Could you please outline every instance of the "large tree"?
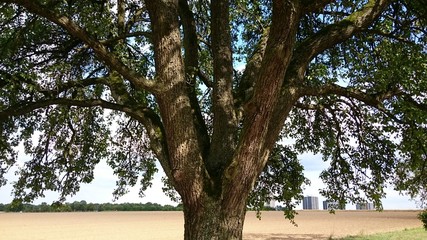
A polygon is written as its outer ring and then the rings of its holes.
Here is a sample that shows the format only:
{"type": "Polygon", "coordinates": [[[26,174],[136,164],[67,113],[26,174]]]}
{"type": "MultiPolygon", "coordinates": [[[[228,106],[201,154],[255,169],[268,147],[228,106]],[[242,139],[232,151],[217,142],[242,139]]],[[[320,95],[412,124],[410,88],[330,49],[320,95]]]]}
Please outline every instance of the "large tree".
{"type": "Polygon", "coordinates": [[[134,185],[140,179],[143,190],[147,188],[159,162],[167,177],[165,182],[179,194],[184,207],[185,239],[241,239],[247,203],[256,206],[268,198],[284,201],[289,209],[301,198],[301,185],[305,180],[296,154],[308,151],[322,154],[331,166],[320,175],[328,187],[321,191],[327,198],[344,202],[370,199],[379,205],[386,186],[390,184],[413,197],[425,197],[427,185],[427,88],[426,9],[423,1],[383,0],[260,0],[204,0],[200,1],[184,0],[0,0],[0,181],[4,184],[6,171],[17,162],[16,146],[22,142],[31,159],[19,168],[19,178],[14,184],[14,197],[20,201],[30,201],[43,195],[46,190],[59,191],[62,198],[77,192],[80,184],[93,180],[93,169],[98,162],[106,160],[113,168],[118,177],[116,195],[125,194],[127,185],[134,185]],[[291,146],[275,145],[278,140],[293,139],[291,146]]]}

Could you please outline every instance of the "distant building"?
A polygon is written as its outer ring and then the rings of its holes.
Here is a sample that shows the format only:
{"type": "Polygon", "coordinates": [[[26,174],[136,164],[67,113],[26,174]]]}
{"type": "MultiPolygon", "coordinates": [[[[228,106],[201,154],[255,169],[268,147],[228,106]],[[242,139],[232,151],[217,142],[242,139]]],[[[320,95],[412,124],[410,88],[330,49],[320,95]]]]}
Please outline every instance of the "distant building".
{"type": "Polygon", "coordinates": [[[312,196],[305,196],[303,200],[303,209],[310,209],[314,210],[315,209],[319,209],[319,204],[318,197],[312,196]]]}
{"type": "Polygon", "coordinates": [[[356,204],[356,210],[374,210],[375,208],[374,209],[374,204],[370,202],[364,202],[356,204]]]}
{"type": "Polygon", "coordinates": [[[329,210],[333,209],[340,210],[345,210],[345,205],[340,205],[338,202],[334,201],[323,201],[323,210],[329,210]]]}

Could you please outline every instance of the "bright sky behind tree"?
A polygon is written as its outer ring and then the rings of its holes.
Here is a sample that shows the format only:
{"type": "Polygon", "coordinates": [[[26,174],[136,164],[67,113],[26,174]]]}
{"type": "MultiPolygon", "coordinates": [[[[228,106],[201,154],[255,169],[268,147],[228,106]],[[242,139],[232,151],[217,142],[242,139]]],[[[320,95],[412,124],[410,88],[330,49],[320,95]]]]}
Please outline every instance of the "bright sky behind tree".
{"type": "MultiPolygon", "coordinates": [[[[111,169],[105,162],[101,162],[96,168],[95,173],[95,178],[91,184],[83,184],[80,191],[74,196],[67,198],[67,202],[79,201],[83,200],[94,203],[98,203],[113,202],[113,197],[112,192],[115,187],[116,177],[111,169]]],[[[304,195],[319,196],[319,208],[321,208],[321,202],[326,199],[319,194],[318,189],[323,188],[324,185],[319,177],[320,172],[329,165],[322,161],[320,155],[305,154],[300,157],[305,169],[305,176],[311,181],[311,185],[305,187],[304,195]]],[[[139,189],[138,185],[130,189],[130,192],[117,200],[118,203],[127,202],[131,202],[135,203],[142,202],[155,202],[163,205],[168,204],[174,205],[178,204],[169,199],[162,191],[163,183],[160,181],[164,173],[159,170],[154,179],[152,187],[146,191],[146,195],[142,198],[138,196],[139,189]]],[[[398,209],[417,209],[417,203],[405,195],[401,195],[390,188],[387,191],[387,197],[383,201],[383,206],[385,210],[398,209]]],[[[6,204],[12,202],[11,189],[11,183],[14,178],[13,174],[14,168],[9,173],[10,179],[8,184],[0,189],[0,203],[6,204]]],[[[47,194],[45,198],[37,199],[34,203],[38,204],[42,202],[50,203],[58,198],[57,194],[51,192],[47,194]]],[[[347,204],[347,210],[354,210],[355,206],[347,204]]],[[[302,203],[297,207],[302,210],[302,203]]],[[[25,156],[21,156],[22,162],[25,156]]]]}

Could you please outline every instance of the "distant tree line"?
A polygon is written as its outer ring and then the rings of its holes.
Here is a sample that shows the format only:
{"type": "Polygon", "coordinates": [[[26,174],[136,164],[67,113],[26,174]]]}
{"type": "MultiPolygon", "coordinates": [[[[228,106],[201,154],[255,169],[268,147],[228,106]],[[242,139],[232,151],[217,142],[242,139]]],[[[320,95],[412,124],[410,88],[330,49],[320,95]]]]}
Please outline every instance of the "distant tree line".
{"type": "Polygon", "coordinates": [[[71,203],[65,202],[67,203],[55,202],[51,204],[44,202],[38,205],[34,204],[26,204],[17,202],[13,202],[9,204],[0,204],[0,212],[67,212],[82,212],[105,211],[182,211],[182,205],[180,204],[177,206],[167,205],[163,205],[156,203],[146,202],[148,203],[88,203],[83,200],[81,201],[75,201],[71,203]]]}
{"type": "MultiPolygon", "coordinates": [[[[81,201],[76,201],[69,203],[54,202],[50,204],[43,202],[40,204],[30,204],[18,202],[12,202],[9,204],[0,204],[0,212],[79,212],[114,211],[182,211],[183,209],[182,203],[176,206],[168,205],[163,205],[156,203],[146,202],[148,203],[88,203],[83,200],[81,201]]],[[[267,206],[263,206],[257,210],[264,211],[268,211],[283,210],[283,206],[277,206],[274,208],[267,206]]],[[[258,209],[256,209],[248,206],[247,210],[254,211],[258,209]]]]}

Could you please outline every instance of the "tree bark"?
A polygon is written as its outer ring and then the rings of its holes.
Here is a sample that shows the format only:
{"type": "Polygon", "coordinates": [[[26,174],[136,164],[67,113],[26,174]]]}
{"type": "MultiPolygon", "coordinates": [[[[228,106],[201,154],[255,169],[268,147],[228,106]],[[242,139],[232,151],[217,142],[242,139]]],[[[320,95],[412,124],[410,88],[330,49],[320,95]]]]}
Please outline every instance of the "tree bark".
{"type": "Polygon", "coordinates": [[[184,234],[186,240],[194,239],[201,240],[225,240],[242,239],[242,233],[244,220],[245,216],[246,198],[241,198],[241,203],[235,206],[230,206],[226,208],[222,206],[223,201],[205,196],[199,204],[191,206],[184,206],[185,233],[184,234]],[[234,209],[231,211],[224,209],[234,209]]]}

